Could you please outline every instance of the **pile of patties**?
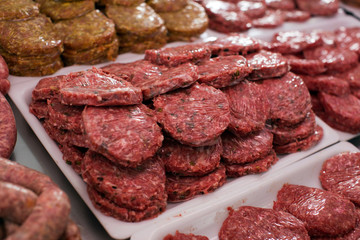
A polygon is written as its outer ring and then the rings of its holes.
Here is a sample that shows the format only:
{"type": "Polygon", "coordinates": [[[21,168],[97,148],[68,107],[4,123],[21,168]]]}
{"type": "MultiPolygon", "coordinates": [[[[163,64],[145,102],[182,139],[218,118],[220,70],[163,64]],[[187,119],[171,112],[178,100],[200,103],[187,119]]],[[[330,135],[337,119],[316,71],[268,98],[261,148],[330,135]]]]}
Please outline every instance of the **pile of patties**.
{"type": "Polygon", "coordinates": [[[63,159],[81,175],[88,186],[88,193],[95,206],[104,213],[124,221],[134,222],[154,217],[166,209],[166,202],[181,202],[214,191],[225,183],[227,177],[236,177],[267,171],[278,159],[275,152],[290,153],[311,148],[322,139],[322,130],[312,119],[310,94],[301,79],[289,71],[289,66],[281,54],[263,51],[267,45],[246,35],[237,34],[207,42],[168,48],[147,50],[143,59],[127,63],[113,63],[100,69],[94,68],[83,71],[41,79],[33,91],[30,110],[43,124],[45,130],[58,144],[63,154],[63,159]],[[289,132],[279,144],[272,141],[279,135],[275,130],[275,126],[289,132]],[[302,128],[303,124],[307,125],[306,134],[300,134],[293,129],[302,128]]]}
{"type": "Polygon", "coordinates": [[[52,74],[58,70],[63,66],[60,56],[63,50],[61,37],[56,32],[53,23],[45,15],[39,14],[39,5],[30,0],[9,1],[3,1],[0,7],[0,53],[4,58],[10,70],[10,74],[24,76],[40,76],[52,74]]]}

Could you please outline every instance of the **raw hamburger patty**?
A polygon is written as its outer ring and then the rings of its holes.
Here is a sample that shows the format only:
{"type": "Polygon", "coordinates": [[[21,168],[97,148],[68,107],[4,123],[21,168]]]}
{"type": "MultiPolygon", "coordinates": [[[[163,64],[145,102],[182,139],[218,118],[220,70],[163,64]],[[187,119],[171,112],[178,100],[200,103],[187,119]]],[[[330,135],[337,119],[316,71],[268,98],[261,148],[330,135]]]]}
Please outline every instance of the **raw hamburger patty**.
{"type": "Polygon", "coordinates": [[[278,44],[282,44],[286,45],[282,48],[286,50],[287,51],[281,51],[281,48],[276,49],[281,53],[298,53],[304,50],[322,45],[322,41],[320,36],[318,34],[314,33],[308,33],[300,31],[294,30],[293,31],[289,31],[279,32],[273,35],[272,43],[278,44]]]}
{"type": "Polygon", "coordinates": [[[252,162],[258,159],[263,158],[268,155],[272,148],[273,139],[273,135],[266,129],[248,135],[243,137],[238,137],[229,132],[226,132],[221,136],[223,144],[223,150],[222,157],[224,161],[228,164],[242,164],[252,162]]]}
{"type": "Polygon", "coordinates": [[[334,121],[343,125],[347,125],[353,129],[357,129],[360,130],[360,100],[351,94],[346,95],[342,96],[336,96],[328,94],[323,92],[319,92],[317,96],[318,96],[319,100],[323,107],[326,114],[331,116],[334,121]]]}
{"type": "Polygon", "coordinates": [[[70,73],[67,77],[60,80],[60,99],[63,104],[76,105],[110,106],[111,105],[127,105],[138,104],[142,102],[142,96],[141,89],[133,86],[129,83],[114,75],[108,74],[99,69],[93,68],[85,71],[70,73]]]}
{"type": "Polygon", "coordinates": [[[225,169],[224,165],[220,164],[218,168],[212,172],[206,175],[202,176],[193,176],[195,177],[185,176],[186,177],[171,175],[167,175],[166,182],[166,191],[168,195],[168,202],[180,202],[191,199],[198,195],[206,194],[214,191],[218,188],[222,186],[226,181],[226,176],[225,169]]]}
{"type": "Polygon", "coordinates": [[[82,161],[82,176],[85,182],[94,188],[105,196],[119,206],[135,210],[143,210],[157,202],[167,200],[164,196],[165,190],[165,172],[163,164],[160,159],[154,158],[150,159],[137,168],[118,167],[101,155],[89,150],[82,161]]]}
{"type": "Polygon", "coordinates": [[[285,10],[283,11],[282,11],[285,16],[285,21],[299,22],[303,22],[307,20],[311,17],[310,13],[306,11],[296,10],[285,10]]]}
{"type": "Polygon", "coordinates": [[[87,106],[84,110],[82,115],[84,130],[89,141],[91,149],[102,154],[114,162],[123,166],[136,167],[155,154],[162,144],[163,136],[160,128],[152,117],[149,109],[143,105],[134,105],[136,106],[118,107],[93,107],[87,106]]]}
{"type": "Polygon", "coordinates": [[[263,92],[261,87],[255,83],[247,81],[243,81],[237,85],[223,89],[223,91],[226,95],[228,99],[230,106],[230,117],[229,130],[235,134],[239,136],[246,135],[252,132],[258,131],[264,128],[266,120],[269,116],[270,112],[270,107],[269,103],[266,98],[264,100],[263,95],[267,92],[263,92]]]}
{"type": "Polygon", "coordinates": [[[295,0],[297,7],[301,10],[307,11],[309,12],[313,15],[318,15],[327,16],[335,14],[338,10],[340,1],[338,0],[315,0],[311,1],[307,0],[295,0]]]}
{"type": "Polygon", "coordinates": [[[335,236],[344,234],[354,229],[356,222],[357,216],[354,204],[340,195],[331,192],[309,187],[289,184],[284,184],[284,185],[277,194],[277,199],[274,203],[273,209],[288,212],[304,222],[310,236],[335,236]]]}
{"type": "Polygon", "coordinates": [[[263,47],[259,40],[251,37],[244,34],[233,33],[224,37],[220,37],[215,40],[207,42],[206,45],[210,48],[212,56],[217,56],[238,55],[245,55],[249,53],[258,51],[263,47]]]}
{"type": "Polygon", "coordinates": [[[306,150],[314,146],[315,145],[322,139],[323,135],[323,130],[321,126],[317,125],[313,134],[308,137],[305,138],[300,140],[296,140],[292,142],[282,145],[278,145],[274,144],[274,150],[275,150],[277,154],[282,154],[293,153],[306,150]]]}
{"type": "Polygon", "coordinates": [[[295,73],[298,74],[304,74],[312,76],[314,76],[325,72],[326,70],[324,63],[322,61],[313,59],[302,59],[297,57],[293,55],[286,55],[284,56],[288,59],[288,63],[290,66],[290,70],[295,73]]]}
{"type": "Polygon", "coordinates": [[[264,16],[260,17],[261,18],[256,18],[252,20],[253,27],[258,28],[274,28],[279,26],[283,24],[285,20],[284,15],[280,12],[282,11],[278,10],[267,9],[264,16]]]}
{"type": "Polygon", "coordinates": [[[247,78],[250,80],[257,80],[269,78],[279,77],[285,75],[289,70],[289,66],[286,58],[282,56],[282,55],[278,53],[274,53],[266,51],[260,51],[260,52],[249,55],[246,58],[250,67],[252,68],[252,71],[247,78]]]}
{"type": "Polygon", "coordinates": [[[340,73],[335,73],[334,76],[340,78],[349,82],[351,88],[360,88],[360,64],[357,64],[355,67],[347,71],[340,73]]]}
{"type": "Polygon", "coordinates": [[[0,157],[7,158],[9,158],[15,146],[17,138],[17,131],[15,119],[13,112],[6,98],[0,93],[0,157]]]}
{"type": "Polygon", "coordinates": [[[296,125],[291,127],[282,126],[278,126],[274,124],[270,127],[270,131],[273,133],[274,139],[273,138],[273,143],[277,145],[283,145],[287,144],[291,142],[298,141],[306,138],[314,134],[316,125],[315,116],[314,112],[311,110],[303,121],[296,125]]]}
{"type": "Polygon", "coordinates": [[[59,148],[63,155],[63,160],[74,169],[75,172],[81,175],[81,165],[87,149],[65,144],[66,145],[59,145],[59,148]]]}
{"type": "Polygon", "coordinates": [[[143,220],[150,219],[156,217],[166,209],[166,201],[162,201],[143,210],[135,210],[122,207],[116,204],[109,199],[105,198],[103,194],[100,193],[90,186],[87,186],[87,192],[89,195],[89,197],[93,204],[95,208],[99,210],[104,214],[120,220],[128,222],[139,222],[143,220]]]}
{"type": "Polygon", "coordinates": [[[49,122],[55,127],[69,130],[73,131],[77,133],[81,133],[83,132],[82,127],[82,119],[81,115],[84,108],[83,106],[75,106],[65,105],[61,104],[59,100],[56,98],[52,98],[47,101],[48,105],[48,110],[49,122]]]}
{"type": "Polygon", "coordinates": [[[243,206],[236,210],[230,209],[229,215],[222,224],[219,234],[219,239],[224,240],[245,239],[249,238],[249,233],[252,240],[277,239],[310,240],[309,236],[303,222],[290,214],[282,211],[276,211],[272,209],[268,209],[249,206],[243,206]]]}
{"type": "Polygon", "coordinates": [[[255,174],[265,172],[273,165],[278,161],[278,158],[274,150],[271,150],[269,154],[263,158],[255,160],[255,161],[249,163],[241,164],[225,164],[227,177],[239,177],[244,176],[250,174],[255,174]]]}
{"type": "Polygon", "coordinates": [[[350,50],[329,46],[322,46],[315,49],[309,50],[304,51],[304,57],[307,59],[318,59],[322,61],[329,72],[344,72],[354,67],[358,64],[358,55],[354,52],[350,50]]]}
{"type": "Polygon", "coordinates": [[[211,55],[211,51],[207,45],[202,43],[197,44],[189,44],[181,46],[173,47],[158,49],[150,49],[145,51],[145,60],[148,60],[155,64],[168,66],[173,67],[177,66],[183,63],[190,62],[197,63],[203,60],[209,59],[211,55]]]}
{"type": "Polygon", "coordinates": [[[323,188],[330,191],[335,192],[342,195],[360,206],[360,186],[359,181],[360,173],[359,175],[360,163],[360,153],[345,152],[334,156],[326,160],[323,164],[320,174],[319,178],[323,188]]]}
{"type": "Polygon", "coordinates": [[[306,115],[311,109],[311,100],[309,92],[307,88],[302,79],[293,73],[289,72],[280,78],[264,80],[260,85],[261,85],[266,93],[268,99],[270,104],[270,118],[275,124],[282,125],[291,126],[301,122],[305,119],[306,115]]]}
{"type": "Polygon", "coordinates": [[[209,28],[219,32],[226,33],[237,32],[241,32],[246,30],[252,27],[251,20],[245,13],[240,10],[238,6],[234,3],[224,1],[216,0],[204,0],[202,3],[209,18],[209,28]]]}
{"type": "Polygon", "coordinates": [[[301,77],[305,83],[309,91],[319,91],[326,92],[326,93],[338,96],[346,95],[350,93],[350,85],[347,81],[337,77],[335,77],[331,75],[324,75],[310,76],[302,75],[301,77]]]}
{"type": "Polygon", "coordinates": [[[360,38],[359,34],[360,32],[360,28],[358,27],[339,27],[334,33],[336,37],[335,41],[337,46],[348,49],[354,51],[359,55],[360,53],[360,47],[359,42],[360,38]]]}
{"type": "Polygon", "coordinates": [[[264,16],[265,13],[267,8],[265,2],[261,1],[243,0],[239,1],[234,1],[237,2],[237,7],[248,16],[251,18],[258,18],[264,16]]]}
{"type": "Polygon", "coordinates": [[[166,171],[171,173],[180,175],[185,176],[201,176],[210,173],[218,167],[220,163],[220,156],[222,152],[222,146],[221,139],[219,139],[218,143],[212,146],[198,147],[192,147],[181,144],[173,140],[169,139],[165,139],[162,146],[157,154],[160,159],[164,162],[166,171]]]}
{"type": "Polygon", "coordinates": [[[216,88],[220,88],[234,85],[242,81],[252,70],[248,65],[247,60],[242,56],[221,56],[209,59],[202,62],[198,65],[199,69],[199,75],[198,82],[207,84],[216,88]]]}
{"type": "Polygon", "coordinates": [[[144,99],[149,99],[161,94],[180,88],[188,87],[198,79],[198,67],[191,63],[185,63],[175,67],[168,67],[161,65],[154,64],[146,60],[138,60],[138,61],[127,63],[114,63],[103,67],[102,70],[122,78],[137,87],[141,88],[144,99]]]}
{"type": "Polygon", "coordinates": [[[215,144],[218,137],[224,132],[228,125],[230,120],[230,111],[228,101],[224,93],[210,86],[202,84],[194,84],[189,88],[180,90],[173,93],[164,94],[159,96],[154,99],[155,110],[158,116],[158,120],[167,132],[175,139],[186,145],[195,146],[195,147],[211,145],[215,144]]]}
{"type": "Polygon", "coordinates": [[[270,8],[276,9],[287,10],[291,10],[295,9],[295,4],[293,0],[265,0],[266,6],[270,8]]]}
{"type": "Polygon", "coordinates": [[[29,106],[29,110],[33,115],[39,119],[40,119],[48,118],[48,108],[47,101],[45,100],[40,100],[38,101],[32,101],[29,106]]]}
{"type": "Polygon", "coordinates": [[[60,80],[66,77],[65,75],[57,75],[59,76],[51,77],[41,78],[35,87],[32,92],[32,100],[41,100],[48,99],[58,94],[60,86],[60,80]]]}

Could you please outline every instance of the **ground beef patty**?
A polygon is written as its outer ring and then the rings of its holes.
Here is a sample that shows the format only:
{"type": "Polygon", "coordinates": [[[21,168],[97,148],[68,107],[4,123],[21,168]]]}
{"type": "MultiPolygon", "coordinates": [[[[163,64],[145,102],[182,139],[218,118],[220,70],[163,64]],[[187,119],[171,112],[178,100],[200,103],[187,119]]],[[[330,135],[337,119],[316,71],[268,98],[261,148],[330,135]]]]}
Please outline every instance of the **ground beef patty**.
{"type": "Polygon", "coordinates": [[[277,78],[265,80],[259,85],[263,87],[263,91],[267,93],[266,94],[270,104],[270,119],[276,124],[281,125],[292,126],[304,120],[307,114],[311,109],[311,100],[309,92],[306,86],[301,78],[293,73],[289,72],[282,77],[281,78],[277,78]]]}
{"type": "Polygon", "coordinates": [[[284,185],[277,194],[277,199],[274,203],[273,209],[288,212],[304,222],[310,236],[335,236],[344,234],[354,229],[357,217],[355,206],[351,201],[337,194],[319,189],[305,186],[288,184],[284,184],[284,185]]]}
{"type": "Polygon", "coordinates": [[[122,207],[118,205],[109,199],[105,198],[104,195],[99,192],[95,189],[88,185],[87,188],[87,192],[89,195],[89,197],[93,204],[95,208],[102,212],[105,215],[110,216],[119,220],[129,222],[139,222],[143,220],[154,218],[164,211],[165,211],[167,203],[164,201],[159,202],[154,205],[150,206],[143,210],[135,210],[122,207]]]}
{"type": "Polygon", "coordinates": [[[324,189],[340,194],[344,196],[352,201],[358,205],[360,205],[360,185],[358,180],[360,175],[359,176],[360,162],[360,153],[346,152],[334,156],[326,160],[323,164],[320,174],[319,178],[322,185],[324,189]]]}
{"type": "Polygon", "coordinates": [[[178,11],[184,8],[187,4],[187,0],[148,0],[146,3],[151,7],[157,12],[167,12],[178,11]]]}
{"type": "Polygon", "coordinates": [[[175,174],[185,176],[202,176],[207,174],[213,171],[219,166],[220,162],[220,156],[222,152],[222,144],[220,138],[217,144],[211,146],[201,147],[192,147],[180,144],[174,140],[170,139],[165,139],[162,146],[158,152],[158,156],[164,162],[166,171],[175,174]]]}
{"type": "Polygon", "coordinates": [[[275,49],[283,53],[298,53],[304,50],[322,45],[322,41],[320,36],[318,34],[314,33],[307,33],[302,31],[294,30],[293,31],[289,31],[279,32],[275,34],[274,35],[271,42],[277,44],[281,44],[286,45],[282,48],[275,49]]]}
{"type": "Polygon", "coordinates": [[[280,53],[274,53],[266,51],[260,51],[260,52],[249,55],[246,58],[250,67],[252,68],[252,71],[246,79],[253,80],[257,80],[271,78],[278,77],[282,76],[288,72],[290,68],[288,64],[287,58],[283,57],[280,53]]]}
{"type": "Polygon", "coordinates": [[[41,100],[37,101],[32,101],[29,105],[29,112],[33,114],[33,115],[39,119],[49,118],[48,117],[48,108],[47,101],[45,100],[41,100]]]}
{"type": "Polygon", "coordinates": [[[254,240],[275,239],[311,240],[309,236],[303,222],[290,214],[282,211],[276,211],[272,209],[268,209],[250,206],[243,206],[236,210],[229,209],[229,215],[222,224],[219,234],[219,239],[224,240],[245,239],[250,238],[254,240]]]}
{"type": "Polygon", "coordinates": [[[15,119],[13,112],[9,103],[8,103],[6,98],[0,92],[0,157],[7,158],[9,158],[15,146],[17,138],[17,131],[15,119]]]}
{"type": "Polygon", "coordinates": [[[74,105],[110,106],[113,105],[130,105],[142,103],[142,94],[141,89],[133,86],[133,85],[114,75],[108,74],[94,67],[93,68],[85,71],[71,73],[60,80],[60,99],[63,104],[74,105]]]}
{"type": "Polygon", "coordinates": [[[6,20],[25,19],[33,17],[39,15],[39,4],[31,0],[19,0],[15,1],[11,0],[4,0],[1,2],[0,11],[0,19],[1,21],[6,20]]]}
{"type": "Polygon", "coordinates": [[[216,0],[203,0],[202,4],[206,12],[209,17],[209,28],[219,32],[226,33],[237,32],[241,32],[247,30],[252,27],[251,20],[245,13],[240,10],[238,6],[234,3],[224,1],[216,0]]]}
{"type": "Polygon", "coordinates": [[[285,21],[298,22],[303,22],[307,20],[311,17],[311,14],[309,12],[300,10],[282,10],[282,14],[283,13],[285,17],[285,21]]]}
{"type": "Polygon", "coordinates": [[[282,14],[280,10],[277,10],[267,9],[264,16],[260,17],[261,18],[256,18],[252,20],[253,27],[258,28],[275,28],[282,25],[284,23],[285,19],[284,15],[282,14]]]}
{"type": "Polygon", "coordinates": [[[275,152],[276,151],[271,150],[269,154],[266,156],[260,159],[258,159],[252,162],[243,164],[225,164],[227,177],[239,177],[244,176],[250,174],[255,174],[265,172],[273,165],[278,161],[278,158],[275,152]]]}
{"type": "Polygon", "coordinates": [[[252,162],[258,159],[263,158],[268,155],[272,148],[273,139],[273,135],[266,128],[257,132],[248,135],[243,137],[238,137],[229,132],[226,132],[221,136],[223,144],[223,150],[222,157],[224,161],[229,164],[242,164],[252,162]]]}
{"type": "Polygon", "coordinates": [[[163,240],[209,240],[209,238],[205,236],[199,235],[195,235],[191,233],[186,233],[188,234],[182,233],[181,233],[178,231],[176,231],[175,235],[173,235],[169,234],[164,237],[163,240]]]}
{"type": "Polygon", "coordinates": [[[277,145],[283,145],[287,144],[291,142],[298,141],[302,139],[304,139],[314,134],[316,125],[315,116],[314,112],[311,110],[303,121],[296,125],[291,127],[283,126],[278,126],[274,124],[270,127],[270,131],[273,133],[274,139],[273,138],[273,143],[277,145]]]}
{"type": "Polygon", "coordinates": [[[32,92],[32,100],[41,100],[48,99],[58,94],[60,86],[60,79],[67,77],[64,75],[58,75],[58,76],[42,78],[39,81],[35,87],[32,92]]]}
{"type": "Polygon", "coordinates": [[[282,154],[293,153],[306,150],[309,149],[315,145],[322,139],[323,135],[323,130],[321,126],[317,125],[313,134],[303,139],[297,140],[296,139],[293,141],[289,143],[282,145],[280,145],[274,144],[274,150],[275,150],[277,154],[282,154]]]}
{"type": "Polygon", "coordinates": [[[228,100],[223,92],[205,84],[193,84],[190,88],[178,90],[179,91],[158,96],[154,100],[155,110],[158,116],[158,120],[163,127],[173,138],[186,145],[195,146],[195,147],[202,146],[212,145],[216,143],[218,137],[224,132],[228,125],[230,120],[230,112],[228,100]]]}
{"type": "Polygon", "coordinates": [[[293,55],[286,55],[284,56],[288,59],[288,63],[290,66],[290,70],[295,73],[298,74],[304,74],[312,76],[314,76],[325,72],[326,70],[324,63],[322,61],[314,59],[302,59],[293,55]]]}
{"type": "Polygon", "coordinates": [[[150,49],[145,51],[145,60],[148,60],[155,64],[168,66],[173,67],[177,66],[183,63],[190,62],[197,63],[203,60],[209,59],[211,55],[211,51],[207,45],[202,43],[196,44],[189,44],[181,46],[173,47],[158,49],[150,49]]]}
{"type": "Polygon", "coordinates": [[[157,202],[166,200],[166,196],[164,199],[165,187],[165,171],[162,161],[156,158],[152,158],[136,168],[130,168],[117,166],[103,156],[92,151],[88,151],[82,161],[82,176],[85,182],[94,188],[105,196],[119,206],[135,210],[144,210],[148,207],[153,205],[157,202]]]}
{"type": "Polygon", "coordinates": [[[214,191],[218,188],[222,186],[226,181],[226,177],[225,168],[221,163],[218,168],[212,172],[206,175],[202,176],[183,176],[167,175],[166,184],[166,191],[168,195],[168,202],[180,202],[192,199],[197,195],[206,194],[214,191]]]}
{"type": "Polygon", "coordinates": [[[311,13],[313,15],[317,15],[328,16],[337,13],[339,6],[340,1],[338,0],[316,0],[312,1],[304,0],[295,0],[297,7],[301,10],[307,11],[311,13]]]}
{"type": "Polygon", "coordinates": [[[202,62],[198,65],[199,69],[199,75],[198,82],[207,84],[216,88],[221,88],[234,85],[242,81],[253,70],[248,65],[247,60],[242,56],[221,56],[209,59],[202,62]]]}
{"type": "Polygon", "coordinates": [[[295,4],[293,0],[265,0],[266,6],[270,8],[276,9],[287,10],[291,10],[295,9],[295,4]]]}
{"type": "Polygon", "coordinates": [[[270,112],[270,107],[269,103],[266,97],[264,100],[263,95],[267,92],[263,92],[261,87],[255,83],[246,81],[244,81],[236,85],[222,90],[226,95],[228,99],[230,106],[230,117],[229,130],[235,134],[239,136],[243,136],[248,134],[252,132],[258,131],[264,128],[266,120],[269,116],[270,112]]]}
{"type": "Polygon", "coordinates": [[[87,106],[84,110],[82,115],[84,130],[89,141],[91,149],[102,154],[114,162],[123,166],[136,167],[155,154],[162,144],[163,136],[160,128],[152,117],[149,109],[143,105],[135,105],[126,107],[93,107],[87,106]]]}
{"type": "Polygon", "coordinates": [[[350,87],[353,88],[360,88],[360,64],[357,64],[355,67],[347,71],[340,73],[335,73],[334,76],[340,78],[349,82],[350,87]]]}
{"type": "Polygon", "coordinates": [[[161,94],[180,88],[188,87],[198,79],[198,67],[191,63],[186,63],[173,67],[169,67],[162,65],[158,65],[146,60],[138,60],[138,61],[127,63],[114,63],[103,67],[102,70],[122,78],[127,81],[132,83],[136,87],[141,88],[144,99],[149,99],[161,94]]]}
{"type": "Polygon", "coordinates": [[[212,56],[217,56],[236,55],[240,54],[241,55],[245,55],[249,53],[258,51],[263,47],[260,41],[244,34],[233,33],[224,37],[220,37],[214,40],[206,42],[206,45],[210,48],[212,56]]]}
{"type": "Polygon", "coordinates": [[[265,13],[267,8],[265,2],[261,1],[243,0],[239,1],[235,1],[237,5],[237,7],[249,17],[253,19],[256,18],[258,18],[264,16],[265,13]]]}
{"type": "Polygon", "coordinates": [[[346,125],[350,127],[354,130],[360,131],[360,101],[358,98],[351,94],[346,95],[342,96],[336,96],[328,94],[320,91],[317,95],[318,98],[323,107],[325,113],[332,117],[333,121],[342,125],[346,125]]]}
{"type": "Polygon", "coordinates": [[[324,64],[328,72],[344,72],[354,67],[358,64],[358,54],[353,51],[336,47],[330,46],[322,46],[315,49],[307,50],[303,52],[305,59],[317,59],[321,60],[324,64]]]}
{"type": "Polygon", "coordinates": [[[346,95],[350,93],[350,86],[348,82],[347,81],[337,77],[335,77],[331,75],[321,75],[313,76],[301,75],[301,77],[305,83],[309,91],[314,91],[318,92],[319,91],[326,92],[326,93],[338,96],[346,95]]]}

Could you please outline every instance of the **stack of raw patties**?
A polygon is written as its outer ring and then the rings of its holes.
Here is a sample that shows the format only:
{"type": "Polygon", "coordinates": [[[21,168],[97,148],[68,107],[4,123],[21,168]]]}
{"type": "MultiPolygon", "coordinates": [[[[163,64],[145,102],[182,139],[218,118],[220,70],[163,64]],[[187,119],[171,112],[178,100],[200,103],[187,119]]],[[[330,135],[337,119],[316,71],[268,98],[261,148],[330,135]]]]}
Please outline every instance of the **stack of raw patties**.
{"type": "Polygon", "coordinates": [[[119,52],[125,52],[129,51],[134,52],[141,53],[150,48],[159,48],[165,45],[167,41],[167,30],[161,17],[149,6],[143,1],[110,0],[103,0],[102,2],[106,5],[105,10],[106,15],[115,22],[116,31],[119,44],[119,52]]]}
{"type": "Polygon", "coordinates": [[[62,38],[64,43],[64,50],[62,57],[65,65],[82,64],[95,64],[111,60],[115,60],[118,54],[118,41],[116,37],[115,25],[111,19],[109,19],[102,13],[98,10],[94,10],[94,2],[90,0],[71,2],[48,0],[44,0],[41,6],[41,11],[47,14],[55,21],[55,29],[62,38]]]}
{"type": "Polygon", "coordinates": [[[30,0],[22,0],[16,1],[6,0],[1,2],[0,11],[0,53],[4,58],[8,65],[10,73],[14,75],[27,76],[40,76],[52,74],[63,66],[60,56],[63,50],[63,46],[61,38],[56,32],[53,24],[46,16],[39,14],[39,9],[38,4],[30,0]]]}
{"type": "Polygon", "coordinates": [[[313,109],[316,114],[330,126],[341,131],[352,133],[356,133],[360,132],[360,80],[359,76],[360,70],[359,59],[360,47],[360,28],[346,28],[342,27],[334,31],[313,31],[309,34],[297,31],[291,32],[283,32],[275,35],[271,44],[278,45],[276,50],[291,54],[288,56],[292,71],[299,73],[311,93],[313,109]],[[291,52],[288,46],[304,36],[308,36],[308,41],[316,44],[316,46],[310,49],[304,49],[299,47],[296,52],[291,52]]]}
{"type": "Polygon", "coordinates": [[[208,18],[206,13],[203,7],[199,4],[191,0],[148,0],[147,2],[160,16],[164,20],[168,33],[168,41],[191,41],[192,39],[197,37],[207,29],[208,25],[208,18]]]}

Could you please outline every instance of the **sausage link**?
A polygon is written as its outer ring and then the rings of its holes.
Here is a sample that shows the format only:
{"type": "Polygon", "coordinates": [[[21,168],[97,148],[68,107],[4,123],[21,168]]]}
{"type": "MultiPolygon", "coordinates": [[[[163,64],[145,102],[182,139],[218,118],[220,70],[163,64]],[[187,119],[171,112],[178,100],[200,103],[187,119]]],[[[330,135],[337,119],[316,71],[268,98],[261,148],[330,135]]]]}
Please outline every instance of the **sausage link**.
{"type": "Polygon", "coordinates": [[[6,240],[57,240],[64,232],[67,224],[70,211],[70,203],[66,194],[47,176],[37,171],[3,158],[0,158],[0,181],[8,182],[20,185],[33,191],[39,195],[35,206],[32,212],[15,233],[7,237],[6,240]]]}
{"type": "Polygon", "coordinates": [[[0,217],[13,222],[19,224],[23,223],[27,217],[32,213],[33,208],[36,204],[37,196],[35,193],[28,189],[21,186],[6,182],[0,182],[0,199],[2,199],[0,202],[0,217]]]}
{"type": "Polygon", "coordinates": [[[7,79],[1,79],[0,77],[0,92],[4,95],[5,95],[9,92],[10,86],[10,81],[7,79]]]}
{"type": "Polygon", "coordinates": [[[0,54],[0,79],[7,79],[9,75],[9,70],[7,65],[3,57],[0,54]]]}

